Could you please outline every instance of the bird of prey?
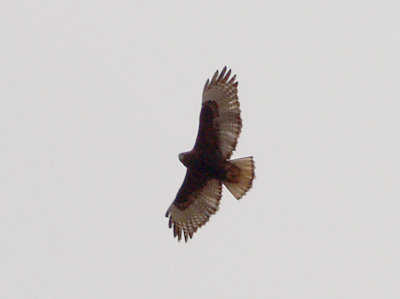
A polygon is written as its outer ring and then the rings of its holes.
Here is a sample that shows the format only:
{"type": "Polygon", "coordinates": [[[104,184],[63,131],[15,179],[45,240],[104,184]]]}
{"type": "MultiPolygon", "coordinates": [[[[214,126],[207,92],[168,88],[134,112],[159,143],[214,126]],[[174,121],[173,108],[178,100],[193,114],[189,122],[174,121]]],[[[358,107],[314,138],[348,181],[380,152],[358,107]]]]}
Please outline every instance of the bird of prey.
{"type": "Polygon", "coordinates": [[[179,159],[188,169],[183,183],[175,199],[168,209],[166,215],[169,219],[169,227],[173,229],[174,236],[180,241],[183,233],[186,242],[197,230],[209,220],[210,216],[218,210],[223,183],[236,199],[240,199],[251,187],[254,177],[254,162],[252,156],[238,159],[230,160],[231,154],[235,150],[242,125],[240,113],[236,75],[231,77],[231,70],[227,71],[225,66],[220,74],[217,70],[211,80],[207,80],[203,92],[198,135],[194,147],[191,151],[179,154],[179,159]]]}

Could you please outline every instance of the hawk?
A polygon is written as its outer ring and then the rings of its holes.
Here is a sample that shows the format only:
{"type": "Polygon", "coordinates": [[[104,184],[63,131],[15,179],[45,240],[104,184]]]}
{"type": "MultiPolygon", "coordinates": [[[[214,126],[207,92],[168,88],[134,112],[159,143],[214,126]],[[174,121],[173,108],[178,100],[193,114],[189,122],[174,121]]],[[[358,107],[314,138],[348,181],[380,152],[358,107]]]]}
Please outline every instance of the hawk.
{"type": "Polygon", "coordinates": [[[169,227],[173,229],[174,236],[180,241],[183,233],[186,242],[203,225],[208,221],[211,215],[215,214],[218,209],[222,190],[223,183],[236,199],[240,199],[251,187],[254,176],[254,162],[252,156],[238,159],[230,160],[232,153],[235,149],[242,126],[238,96],[236,74],[230,78],[231,70],[227,72],[226,65],[220,74],[217,70],[211,80],[207,80],[203,92],[198,135],[194,147],[191,151],[179,154],[179,159],[188,169],[183,183],[175,199],[168,209],[166,215],[169,219],[169,227]]]}

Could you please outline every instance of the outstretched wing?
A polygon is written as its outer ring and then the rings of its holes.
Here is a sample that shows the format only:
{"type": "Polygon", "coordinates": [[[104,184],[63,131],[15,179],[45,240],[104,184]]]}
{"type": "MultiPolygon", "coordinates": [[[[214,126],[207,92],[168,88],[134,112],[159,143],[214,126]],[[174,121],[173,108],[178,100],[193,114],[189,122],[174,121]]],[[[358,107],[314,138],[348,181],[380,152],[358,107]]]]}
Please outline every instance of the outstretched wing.
{"type": "Polygon", "coordinates": [[[209,220],[210,216],[218,210],[222,189],[222,184],[219,180],[208,178],[205,174],[189,168],[184,181],[176,197],[176,198],[167,211],[166,217],[169,217],[169,228],[173,227],[174,237],[178,237],[180,241],[183,232],[184,237],[186,241],[193,236],[197,229],[203,225],[209,220]]]}
{"type": "Polygon", "coordinates": [[[211,110],[213,118],[212,120],[213,126],[217,134],[218,144],[223,159],[229,159],[236,146],[238,140],[242,125],[240,114],[240,110],[238,98],[238,81],[235,82],[236,76],[230,78],[231,70],[226,73],[226,66],[219,75],[218,70],[212,78],[211,83],[208,79],[204,87],[202,103],[202,113],[204,109],[211,110]]]}

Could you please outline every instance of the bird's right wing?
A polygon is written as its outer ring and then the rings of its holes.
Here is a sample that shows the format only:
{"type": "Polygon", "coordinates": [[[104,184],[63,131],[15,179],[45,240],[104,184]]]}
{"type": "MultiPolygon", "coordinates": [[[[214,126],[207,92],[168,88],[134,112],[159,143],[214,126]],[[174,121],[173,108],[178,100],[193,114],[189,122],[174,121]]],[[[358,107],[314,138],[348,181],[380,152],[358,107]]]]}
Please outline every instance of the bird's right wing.
{"type": "Polygon", "coordinates": [[[180,241],[183,232],[184,237],[186,241],[193,236],[197,229],[203,225],[209,220],[210,216],[218,210],[222,189],[222,184],[219,180],[210,178],[201,173],[191,169],[188,169],[185,179],[176,197],[176,198],[167,211],[166,217],[169,217],[169,228],[173,227],[174,237],[178,237],[180,241]]]}

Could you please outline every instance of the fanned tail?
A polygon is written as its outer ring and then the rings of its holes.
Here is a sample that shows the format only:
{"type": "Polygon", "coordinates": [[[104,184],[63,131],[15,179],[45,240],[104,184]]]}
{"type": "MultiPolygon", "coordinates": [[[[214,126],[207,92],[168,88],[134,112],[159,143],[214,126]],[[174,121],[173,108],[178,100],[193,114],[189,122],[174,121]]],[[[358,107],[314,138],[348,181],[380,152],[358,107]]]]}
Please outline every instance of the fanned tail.
{"type": "Polygon", "coordinates": [[[255,166],[254,161],[252,156],[248,157],[237,159],[229,161],[231,165],[231,169],[227,172],[227,180],[222,181],[228,189],[235,197],[236,199],[240,199],[252,186],[252,183],[255,176],[255,171],[254,173],[255,166]]]}

